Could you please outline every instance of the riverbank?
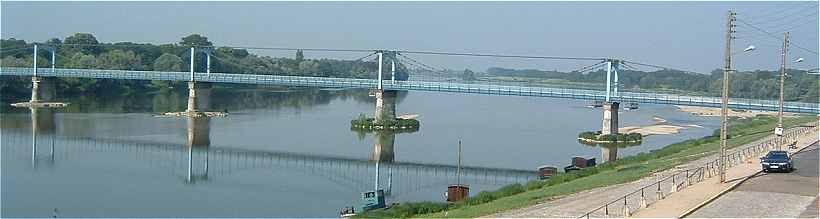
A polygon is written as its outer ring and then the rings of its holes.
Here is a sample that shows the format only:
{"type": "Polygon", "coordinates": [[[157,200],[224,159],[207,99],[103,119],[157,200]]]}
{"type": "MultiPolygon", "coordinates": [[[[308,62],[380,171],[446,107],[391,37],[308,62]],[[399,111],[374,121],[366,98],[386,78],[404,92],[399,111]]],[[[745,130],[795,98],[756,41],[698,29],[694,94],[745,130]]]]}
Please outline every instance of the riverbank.
{"type": "MultiPolygon", "coordinates": [[[[661,149],[628,157],[615,161],[606,163],[593,168],[568,174],[560,174],[547,180],[532,181],[524,185],[514,184],[507,187],[516,187],[525,189],[508,193],[487,193],[474,195],[465,203],[448,206],[446,211],[433,213],[428,209],[405,210],[403,213],[380,210],[364,216],[389,217],[477,217],[525,207],[563,198],[573,198],[569,195],[593,189],[635,181],[651,175],[710,155],[719,148],[719,140],[715,135],[702,138],[689,140],[667,146],[661,149]]],[[[733,119],[732,125],[729,132],[731,137],[728,143],[729,147],[737,147],[760,139],[769,136],[776,123],[776,118],[768,116],[762,116],[745,119],[733,119]]],[[[787,118],[783,121],[787,127],[817,120],[813,115],[801,117],[787,118]]],[[[579,215],[570,215],[576,212],[559,216],[566,217],[574,217],[579,215]]],[[[580,212],[587,209],[575,209],[580,212]]]]}

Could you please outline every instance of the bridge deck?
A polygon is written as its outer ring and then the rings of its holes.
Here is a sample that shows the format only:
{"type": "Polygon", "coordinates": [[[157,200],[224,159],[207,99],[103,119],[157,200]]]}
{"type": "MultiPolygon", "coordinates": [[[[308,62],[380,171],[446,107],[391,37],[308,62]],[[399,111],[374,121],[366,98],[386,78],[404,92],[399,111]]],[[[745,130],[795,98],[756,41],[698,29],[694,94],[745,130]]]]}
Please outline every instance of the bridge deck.
{"type": "MultiPolygon", "coordinates": [[[[593,90],[561,88],[537,87],[510,85],[498,85],[421,81],[397,81],[393,83],[385,80],[383,88],[393,90],[410,90],[484,94],[497,95],[530,96],[589,100],[605,100],[605,92],[593,90]]],[[[378,80],[370,79],[337,78],[247,74],[211,73],[195,73],[195,80],[206,82],[275,85],[334,88],[375,88],[378,80]]],[[[60,77],[97,78],[134,80],[154,80],[187,81],[191,78],[189,72],[138,71],[122,70],[60,69],[38,70],[38,76],[60,77]]],[[[711,107],[720,107],[722,100],[718,97],[693,96],[631,92],[620,92],[618,96],[610,98],[612,101],[711,107]]],[[[729,104],[730,108],[740,110],[778,111],[779,103],[773,100],[764,100],[732,98],[729,104]]],[[[784,112],[820,114],[820,105],[815,103],[787,102],[784,107],[784,112]]],[[[14,68],[9,67],[0,69],[0,75],[33,76],[32,68],[14,68]]]]}

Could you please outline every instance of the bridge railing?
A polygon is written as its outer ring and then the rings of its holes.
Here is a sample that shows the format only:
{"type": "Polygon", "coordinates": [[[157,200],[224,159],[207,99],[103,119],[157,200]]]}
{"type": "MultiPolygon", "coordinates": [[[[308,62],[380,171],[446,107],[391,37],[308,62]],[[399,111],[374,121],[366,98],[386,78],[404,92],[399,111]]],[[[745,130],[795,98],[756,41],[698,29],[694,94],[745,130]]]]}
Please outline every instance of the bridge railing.
{"type": "MultiPolygon", "coordinates": [[[[606,95],[604,91],[567,88],[558,88],[494,84],[482,84],[424,81],[385,81],[384,85],[385,89],[468,93],[565,98],[587,100],[604,100],[606,95]]],[[[260,84],[339,88],[374,88],[378,82],[373,79],[340,78],[291,76],[271,74],[266,74],[200,73],[195,73],[194,80],[206,82],[260,84]]],[[[186,81],[190,80],[190,73],[186,72],[141,71],[119,70],[61,69],[51,70],[47,68],[38,71],[38,76],[69,77],[96,78],[141,80],[159,80],[186,81]]],[[[617,96],[611,97],[613,101],[697,106],[716,107],[721,106],[721,99],[717,97],[691,96],[670,94],[650,93],[621,92],[617,96]]],[[[736,109],[778,111],[779,102],[772,100],[762,100],[739,98],[730,98],[729,108],[736,109]]],[[[783,111],[801,113],[820,113],[820,104],[814,103],[792,102],[786,102],[783,111]]],[[[15,68],[7,67],[0,70],[0,75],[7,75],[32,76],[32,68],[15,68]]]]}
{"type": "MultiPolygon", "coordinates": [[[[627,217],[639,209],[646,208],[651,204],[665,198],[669,195],[682,190],[697,183],[716,176],[720,175],[720,158],[716,158],[712,160],[693,168],[673,172],[671,175],[661,178],[659,177],[656,181],[642,187],[587,212],[577,218],[604,217],[627,217]]],[[[778,139],[774,137],[770,137],[750,146],[734,150],[733,152],[727,154],[723,160],[726,164],[726,169],[746,162],[751,162],[751,159],[755,159],[771,150],[777,148],[778,144],[778,139]]],[[[794,141],[800,136],[817,131],[817,127],[799,127],[789,130],[784,136],[784,142],[790,142],[794,141]]]]}

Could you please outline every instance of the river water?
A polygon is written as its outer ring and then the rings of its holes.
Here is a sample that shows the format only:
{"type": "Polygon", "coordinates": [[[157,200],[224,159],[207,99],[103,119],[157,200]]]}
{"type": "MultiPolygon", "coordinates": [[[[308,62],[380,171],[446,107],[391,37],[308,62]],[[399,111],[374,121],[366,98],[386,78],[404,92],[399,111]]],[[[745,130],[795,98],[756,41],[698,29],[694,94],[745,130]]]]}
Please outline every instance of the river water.
{"type": "MultiPolygon", "coordinates": [[[[350,120],[362,113],[372,115],[375,101],[363,90],[286,89],[282,88],[240,89],[213,88],[210,100],[212,110],[229,112],[229,116],[199,119],[156,117],[155,113],[184,110],[186,102],[186,92],[161,92],[120,96],[84,95],[59,98],[72,103],[68,108],[49,110],[8,107],[8,100],[2,109],[2,217],[133,217],[336,217],[341,207],[358,205],[361,193],[378,187],[389,191],[387,202],[443,201],[447,185],[459,182],[470,185],[472,195],[516,182],[522,183],[535,178],[536,167],[544,165],[567,166],[572,156],[593,157],[602,162],[602,148],[579,144],[576,139],[579,132],[600,129],[602,110],[586,108],[587,101],[545,98],[425,92],[399,92],[397,100],[397,114],[418,114],[422,127],[413,133],[358,133],[350,130],[350,120]],[[462,142],[463,175],[456,178],[459,138],[462,142]]],[[[673,106],[644,104],[637,110],[620,112],[620,126],[651,125],[655,115],[675,125],[700,125],[682,130],[679,134],[646,137],[642,145],[616,149],[617,156],[622,157],[659,148],[667,144],[711,134],[718,126],[718,119],[697,117],[679,111],[673,106]]]]}

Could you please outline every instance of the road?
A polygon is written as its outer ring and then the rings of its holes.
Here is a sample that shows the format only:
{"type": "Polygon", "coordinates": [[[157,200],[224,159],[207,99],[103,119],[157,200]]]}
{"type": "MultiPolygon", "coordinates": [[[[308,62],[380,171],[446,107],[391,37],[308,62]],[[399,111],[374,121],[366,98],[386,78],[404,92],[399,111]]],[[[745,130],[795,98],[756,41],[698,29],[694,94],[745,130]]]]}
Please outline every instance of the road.
{"type": "Polygon", "coordinates": [[[820,166],[818,143],[816,142],[793,156],[793,160],[796,170],[790,173],[760,173],[740,185],[732,191],[725,194],[716,200],[689,216],[696,218],[713,217],[724,218],[728,217],[737,218],[818,218],[818,199],[820,180],[818,180],[820,171],[817,166],[820,166]]]}

